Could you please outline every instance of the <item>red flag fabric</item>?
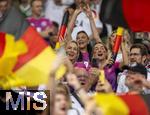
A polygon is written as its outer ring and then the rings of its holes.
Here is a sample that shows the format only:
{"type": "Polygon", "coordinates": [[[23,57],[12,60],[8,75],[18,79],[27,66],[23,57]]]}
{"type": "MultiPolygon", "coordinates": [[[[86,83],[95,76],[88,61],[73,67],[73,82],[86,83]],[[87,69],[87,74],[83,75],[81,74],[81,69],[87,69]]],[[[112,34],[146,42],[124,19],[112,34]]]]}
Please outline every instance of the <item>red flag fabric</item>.
{"type": "Polygon", "coordinates": [[[34,28],[30,26],[29,26],[22,36],[21,37],[26,44],[28,48],[28,52],[26,54],[19,56],[18,61],[18,62],[15,67],[14,70],[14,71],[21,67],[22,66],[27,62],[34,58],[35,57],[41,52],[42,52],[42,50],[46,48],[47,46],[48,48],[48,44],[43,40],[40,39],[42,39],[40,35],[36,32],[35,28],[34,28]]]}
{"type": "Polygon", "coordinates": [[[136,31],[150,31],[150,0],[123,0],[122,3],[123,7],[123,11],[125,19],[126,20],[128,25],[131,29],[131,30],[136,31]]]}
{"type": "Polygon", "coordinates": [[[125,28],[131,29],[134,32],[141,32],[139,31],[149,32],[150,30],[150,13],[149,9],[150,5],[150,0],[103,0],[102,3],[100,15],[102,22],[111,24],[112,25],[116,27],[121,26],[125,28]]]}
{"type": "Polygon", "coordinates": [[[123,95],[119,97],[123,100],[124,100],[124,101],[128,106],[128,107],[130,110],[130,114],[128,115],[149,115],[150,114],[148,108],[148,107],[140,95],[123,95]]]}
{"type": "Polygon", "coordinates": [[[0,36],[0,57],[1,57],[4,51],[5,43],[5,33],[1,33],[0,36]]]}

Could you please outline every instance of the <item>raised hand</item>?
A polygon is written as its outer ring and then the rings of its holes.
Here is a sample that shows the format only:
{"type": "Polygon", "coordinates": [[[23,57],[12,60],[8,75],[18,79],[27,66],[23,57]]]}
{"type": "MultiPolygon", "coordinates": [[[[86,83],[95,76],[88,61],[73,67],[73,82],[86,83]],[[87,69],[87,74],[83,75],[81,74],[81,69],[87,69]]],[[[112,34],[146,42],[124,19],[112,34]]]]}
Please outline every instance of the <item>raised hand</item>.
{"type": "Polygon", "coordinates": [[[65,58],[62,53],[59,53],[56,57],[52,64],[51,73],[52,74],[56,72],[60,66],[60,65],[64,63],[64,60],[63,59],[65,58]]]}
{"type": "Polygon", "coordinates": [[[100,80],[97,84],[96,87],[96,92],[108,93],[112,93],[113,91],[111,86],[109,82],[105,79],[105,82],[103,84],[100,80]]]}
{"type": "Polygon", "coordinates": [[[133,84],[140,85],[141,85],[146,88],[150,89],[150,82],[146,79],[143,77],[135,77],[133,81],[135,83],[133,84]]]}
{"type": "Polygon", "coordinates": [[[111,67],[114,63],[115,62],[112,56],[112,53],[110,51],[108,54],[108,57],[104,65],[102,65],[102,70],[103,68],[104,67],[106,66],[111,67]]]}
{"type": "Polygon", "coordinates": [[[76,90],[78,90],[82,87],[81,86],[78,80],[76,75],[75,74],[71,74],[71,73],[67,75],[67,83],[71,86],[76,90]]]}
{"type": "Polygon", "coordinates": [[[100,72],[98,68],[90,68],[89,73],[92,77],[98,77],[100,74],[100,72]]]}
{"type": "Polygon", "coordinates": [[[114,63],[114,59],[112,57],[108,62],[109,65],[113,65],[114,63]]]}
{"type": "Polygon", "coordinates": [[[78,15],[84,10],[81,8],[82,7],[78,8],[74,11],[74,14],[78,15]]]}
{"type": "Polygon", "coordinates": [[[93,17],[92,12],[88,4],[87,5],[87,6],[85,10],[86,12],[87,17],[90,19],[94,18],[93,17]]]}

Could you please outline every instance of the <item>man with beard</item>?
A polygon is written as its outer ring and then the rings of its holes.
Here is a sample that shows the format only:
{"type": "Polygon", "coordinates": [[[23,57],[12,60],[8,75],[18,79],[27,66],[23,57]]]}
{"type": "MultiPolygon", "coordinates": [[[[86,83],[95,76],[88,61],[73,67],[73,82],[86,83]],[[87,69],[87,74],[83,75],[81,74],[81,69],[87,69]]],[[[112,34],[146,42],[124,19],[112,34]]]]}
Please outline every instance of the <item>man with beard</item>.
{"type": "MultiPolygon", "coordinates": [[[[129,66],[131,66],[135,64],[136,63],[141,64],[145,66],[147,61],[146,62],[147,58],[147,54],[148,54],[146,47],[142,44],[133,44],[130,49],[129,58],[129,66]]],[[[129,91],[128,87],[125,85],[125,81],[127,73],[127,72],[126,68],[123,72],[118,75],[118,82],[117,93],[125,93],[129,91]]],[[[150,74],[147,70],[147,81],[149,81],[150,79],[150,74]]],[[[150,91],[146,89],[143,91],[146,93],[150,93],[150,91]]]]}

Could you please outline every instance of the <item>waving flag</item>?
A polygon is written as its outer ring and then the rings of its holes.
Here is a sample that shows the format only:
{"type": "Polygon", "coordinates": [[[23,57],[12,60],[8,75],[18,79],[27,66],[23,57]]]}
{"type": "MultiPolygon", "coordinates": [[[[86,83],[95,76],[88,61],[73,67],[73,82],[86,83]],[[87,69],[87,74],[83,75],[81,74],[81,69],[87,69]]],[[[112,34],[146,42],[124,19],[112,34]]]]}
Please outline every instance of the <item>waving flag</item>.
{"type": "Polygon", "coordinates": [[[128,106],[129,110],[130,110],[129,115],[150,115],[150,99],[149,101],[150,95],[121,95],[123,96],[119,96],[126,104],[128,106]]]}
{"type": "Polygon", "coordinates": [[[95,100],[97,105],[98,106],[102,109],[101,110],[104,114],[105,115],[150,115],[150,95],[123,95],[117,96],[114,94],[99,94],[97,93],[94,97],[95,100]]]}
{"type": "MultiPolygon", "coordinates": [[[[3,45],[1,42],[0,53],[1,57],[0,58],[0,75],[2,78],[0,81],[0,86],[4,88],[4,89],[8,89],[12,87],[19,86],[37,86],[40,84],[46,84],[48,81],[49,74],[51,70],[52,66],[56,57],[56,55],[52,49],[51,48],[41,37],[36,31],[33,27],[28,27],[27,29],[22,36],[20,40],[24,42],[18,42],[20,41],[15,42],[13,36],[8,35],[3,33],[0,33],[0,39],[2,39],[3,43],[3,45]],[[9,57],[11,58],[6,58],[9,57]]],[[[65,69],[62,65],[61,67],[58,71],[59,75],[57,74],[59,78],[65,73],[65,69]]]]}
{"type": "Polygon", "coordinates": [[[150,0],[103,0],[102,3],[101,11],[100,16],[101,20],[105,23],[107,23],[111,24],[116,27],[121,26],[123,27],[128,28],[135,32],[142,31],[149,32],[150,30],[150,14],[149,10],[150,4],[150,0]]]}
{"type": "MultiPolygon", "coordinates": [[[[2,33],[0,33],[0,42],[1,40],[0,45],[0,86],[4,88],[4,87],[8,85],[9,86],[11,86],[14,82],[15,80],[16,82],[16,79],[14,79],[14,73],[12,72],[12,68],[14,68],[16,63],[17,63],[17,57],[20,55],[25,53],[26,51],[27,53],[27,48],[25,44],[22,40],[20,40],[16,42],[13,36],[8,34],[2,33]],[[10,78],[12,82],[6,82],[9,78],[10,81],[10,78]]],[[[21,80],[17,79],[18,80],[19,80],[19,82],[17,81],[16,84],[17,85],[21,84],[22,82],[21,80]]]]}
{"type": "Polygon", "coordinates": [[[60,42],[64,40],[65,35],[67,27],[67,26],[69,19],[69,11],[66,11],[63,17],[62,23],[60,29],[58,37],[58,41],[60,41],[60,42]]]}
{"type": "Polygon", "coordinates": [[[64,39],[65,37],[67,26],[69,19],[69,11],[66,11],[63,17],[62,23],[59,31],[58,38],[55,49],[57,50],[61,47],[60,44],[64,39]]]}
{"type": "Polygon", "coordinates": [[[94,96],[97,106],[98,106],[100,107],[104,115],[129,115],[129,109],[127,105],[126,105],[124,101],[119,98],[114,94],[96,94],[95,97],[94,96]]]}

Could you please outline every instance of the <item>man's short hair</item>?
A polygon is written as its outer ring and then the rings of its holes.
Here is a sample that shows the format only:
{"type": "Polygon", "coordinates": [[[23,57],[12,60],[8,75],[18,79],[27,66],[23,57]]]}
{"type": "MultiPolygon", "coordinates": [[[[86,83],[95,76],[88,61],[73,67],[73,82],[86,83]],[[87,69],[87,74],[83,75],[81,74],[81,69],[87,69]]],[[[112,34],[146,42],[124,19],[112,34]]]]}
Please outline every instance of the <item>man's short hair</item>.
{"type": "Polygon", "coordinates": [[[143,45],[145,44],[135,43],[137,44],[133,44],[130,49],[130,51],[135,48],[141,49],[140,50],[140,52],[142,56],[147,55],[148,55],[148,53],[147,48],[143,45]]]}
{"type": "Polygon", "coordinates": [[[145,75],[144,76],[147,80],[147,70],[144,65],[136,63],[127,67],[127,70],[130,71],[137,73],[140,73],[141,75],[145,75]]]}
{"type": "Polygon", "coordinates": [[[33,3],[36,1],[41,1],[43,4],[42,0],[31,0],[30,5],[33,6],[33,3]]]}

